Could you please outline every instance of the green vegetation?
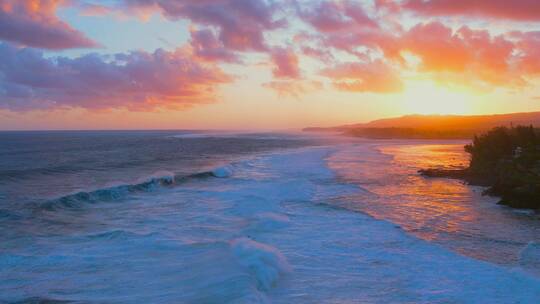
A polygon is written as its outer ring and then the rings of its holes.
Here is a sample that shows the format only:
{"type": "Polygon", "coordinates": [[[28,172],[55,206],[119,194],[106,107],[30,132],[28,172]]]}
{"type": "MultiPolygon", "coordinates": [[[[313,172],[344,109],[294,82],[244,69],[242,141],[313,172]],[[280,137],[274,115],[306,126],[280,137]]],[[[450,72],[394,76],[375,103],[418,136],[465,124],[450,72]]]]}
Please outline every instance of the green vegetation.
{"type": "Polygon", "coordinates": [[[485,185],[489,187],[486,193],[492,195],[500,196],[502,204],[517,208],[525,208],[540,209],[540,131],[530,126],[519,126],[515,127],[497,127],[479,136],[475,136],[472,144],[465,146],[465,151],[471,154],[471,159],[466,179],[473,184],[485,185]]]}
{"type": "Polygon", "coordinates": [[[471,155],[469,167],[465,169],[427,169],[418,171],[423,175],[430,177],[440,177],[464,179],[471,184],[484,186],[488,187],[484,194],[502,197],[500,203],[511,207],[518,208],[540,209],[540,129],[536,129],[531,126],[518,126],[516,127],[497,127],[474,138],[472,144],[466,145],[464,150],[471,155]]]}

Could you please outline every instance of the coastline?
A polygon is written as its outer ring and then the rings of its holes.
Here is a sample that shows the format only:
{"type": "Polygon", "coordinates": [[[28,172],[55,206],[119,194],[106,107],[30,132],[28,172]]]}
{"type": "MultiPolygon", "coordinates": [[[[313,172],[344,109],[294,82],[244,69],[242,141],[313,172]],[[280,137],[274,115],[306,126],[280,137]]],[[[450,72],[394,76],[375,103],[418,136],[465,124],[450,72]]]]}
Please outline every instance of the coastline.
{"type": "Polygon", "coordinates": [[[513,189],[502,186],[493,181],[493,178],[486,178],[471,174],[469,168],[465,169],[445,169],[429,168],[418,170],[418,173],[422,176],[429,178],[445,178],[461,180],[467,184],[473,186],[487,187],[481,194],[499,198],[497,204],[507,206],[516,209],[528,209],[538,212],[540,208],[538,208],[536,201],[532,201],[528,199],[524,200],[522,195],[519,194],[529,195],[535,191],[535,189],[513,189]]]}
{"type": "Polygon", "coordinates": [[[393,223],[408,234],[466,256],[504,266],[531,268],[522,265],[521,254],[530,242],[540,243],[537,232],[540,228],[537,213],[497,205],[497,199],[491,196],[482,195],[483,188],[465,183],[458,179],[434,178],[424,178],[416,172],[420,169],[440,165],[446,168],[464,168],[469,159],[462,148],[464,142],[446,141],[433,141],[373,140],[342,147],[339,152],[329,157],[329,165],[336,172],[338,179],[348,184],[356,185],[362,190],[357,195],[339,202],[339,206],[370,215],[371,217],[393,223]]]}
{"type": "Polygon", "coordinates": [[[419,169],[418,173],[424,177],[460,179],[470,185],[487,187],[483,194],[500,198],[498,204],[518,209],[527,209],[540,210],[540,131],[531,126],[523,126],[519,125],[507,127],[501,126],[485,131],[473,132],[469,130],[432,130],[412,128],[389,127],[379,128],[306,128],[303,132],[334,132],[341,136],[359,138],[370,140],[472,140],[470,144],[463,145],[465,151],[471,156],[468,167],[456,169],[442,168],[436,165],[419,169]]]}

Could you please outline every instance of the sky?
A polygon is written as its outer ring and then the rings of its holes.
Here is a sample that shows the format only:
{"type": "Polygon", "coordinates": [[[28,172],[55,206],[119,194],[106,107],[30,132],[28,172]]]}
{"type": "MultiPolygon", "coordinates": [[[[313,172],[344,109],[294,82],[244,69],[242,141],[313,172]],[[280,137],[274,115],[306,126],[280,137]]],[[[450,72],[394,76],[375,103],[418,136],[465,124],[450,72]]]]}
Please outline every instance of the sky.
{"type": "Polygon", "coordinates": [[[261,130],[296,129],[308,126],[333,126],[411,114],[483,114],[540,111],[540,2],[536,0],[313,0],[0,0],[0,130],[101,129],[232,129],[261,130]]]}

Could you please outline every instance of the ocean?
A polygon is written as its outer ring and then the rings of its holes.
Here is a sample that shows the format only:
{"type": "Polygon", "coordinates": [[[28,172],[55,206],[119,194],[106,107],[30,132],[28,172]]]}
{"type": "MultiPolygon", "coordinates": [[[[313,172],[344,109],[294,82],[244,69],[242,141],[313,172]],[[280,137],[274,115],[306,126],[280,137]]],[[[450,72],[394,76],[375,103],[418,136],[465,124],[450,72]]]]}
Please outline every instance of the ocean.
{"type": "Polygon", "coordinates": [[[0,132],[0,303],[484,303],[540,303],[540,222],[537,214],[527,210],[515,210],[495,204],[496,198],[481,196],[482,188],[468,186],[457,180],[422,178],[416,171],[427,166],[460,167],[468,162],[460,141],[369,140],[317,134],[168,131],[53,131],[47,132],[0,132]]]}

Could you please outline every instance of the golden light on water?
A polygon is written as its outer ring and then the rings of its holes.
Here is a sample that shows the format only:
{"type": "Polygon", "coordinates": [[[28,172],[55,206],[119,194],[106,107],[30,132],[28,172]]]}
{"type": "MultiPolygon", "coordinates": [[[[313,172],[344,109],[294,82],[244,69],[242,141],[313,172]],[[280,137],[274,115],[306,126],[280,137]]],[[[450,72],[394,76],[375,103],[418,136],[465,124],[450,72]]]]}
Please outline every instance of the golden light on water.
{"type": "Polygon", "coordinates": [[[459,180],[443,179],[426,179],[417,173],[417,169],[438,167],[443,168],[462,168],[467,165],[468,157],[463,150],[463,143],[449,144],[416,144],[412,145],[391,143],[386,145],[377,145],[374,150],[381,154],[374,154],[369,159],[369,152],[346,155],[338,154],[329,159],[330,166],[339,172],[341,177],[348,181],[354,182],[376,196],[361,197],[353,202],[368,202],[361,210],[366,211],[375,218],[386,219],[398,224],[406,230],[426,240],[436,240],[447,234],[466,230],[463,226],[476,220],[480,214],[469,202],[474,199],[479,199],[479,193],[475,193],[472,189],[459,180]],[[382,155],[392,156],[392,160],[385,159],[382,155]],[[362,162],[358,159],[368,160],[362,162]]]}

